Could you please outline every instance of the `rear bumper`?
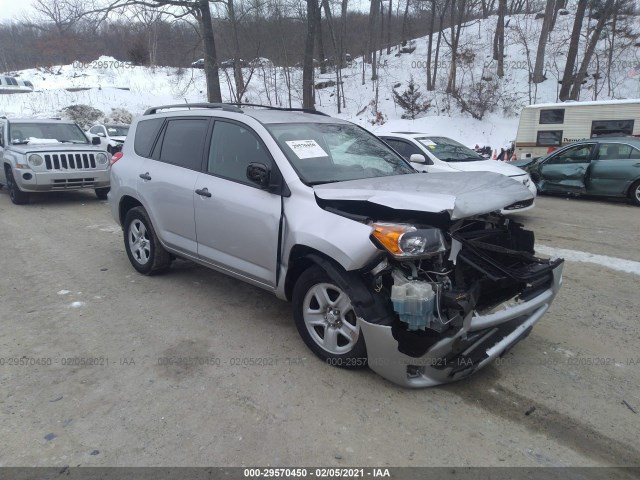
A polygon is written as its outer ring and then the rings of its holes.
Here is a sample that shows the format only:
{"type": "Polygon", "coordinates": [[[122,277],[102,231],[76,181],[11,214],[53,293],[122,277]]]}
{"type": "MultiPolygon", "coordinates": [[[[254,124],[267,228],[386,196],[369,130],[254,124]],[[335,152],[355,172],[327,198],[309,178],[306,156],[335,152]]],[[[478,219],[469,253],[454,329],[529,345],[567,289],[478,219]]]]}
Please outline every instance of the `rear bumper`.
{"type": "Polygon", "coordinates": [[[21,191],[30,192],[57,191],[58,190],[72,190],[86,188],[102,188],[109,187],[110,183],[110,174],[109,169],[99,170],[79,170],[48,172],[35,172],[31,170],[25,170],[21,169],[14,172],[15,180],[21,191]]]}
{"type": "Polygon", "coordinates": [[[391,327],[369,323],[360,318],[360,327],[367,347],[369,367],[385,378],[399,385],[412,388],[427,387],[454,381],[467,377],[504,354],[519,341],[527,336],[534,324],[540,320],[549,307],[558,292],[562,282],[562,262],[553,271],[553,280],[550,287],[528,301],[507,307],[502,310],[484,315],[471,312],[465,319],[462,328],[452,336],[441,339],[429,349],[425,355],[414,358],[398,351],[398,343],[393,337],[391,327]]]}

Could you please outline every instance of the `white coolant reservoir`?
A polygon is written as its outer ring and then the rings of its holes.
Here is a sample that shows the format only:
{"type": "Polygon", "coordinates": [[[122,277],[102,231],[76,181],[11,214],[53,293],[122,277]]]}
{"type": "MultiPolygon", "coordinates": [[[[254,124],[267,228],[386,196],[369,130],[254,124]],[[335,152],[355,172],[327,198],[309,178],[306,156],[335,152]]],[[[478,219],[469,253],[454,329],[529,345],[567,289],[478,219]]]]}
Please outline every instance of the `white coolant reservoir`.
{"type": "Polygon", "coordinates": [[[397,283],[392,286],[391,294],[391,298],[395,311],[399,314],[400,320],[408,324],[408,330],[422,330],[432,325],[435,300],[435,293],[431,284],[421,281],[408,281],[399,285],[397,283]]]}

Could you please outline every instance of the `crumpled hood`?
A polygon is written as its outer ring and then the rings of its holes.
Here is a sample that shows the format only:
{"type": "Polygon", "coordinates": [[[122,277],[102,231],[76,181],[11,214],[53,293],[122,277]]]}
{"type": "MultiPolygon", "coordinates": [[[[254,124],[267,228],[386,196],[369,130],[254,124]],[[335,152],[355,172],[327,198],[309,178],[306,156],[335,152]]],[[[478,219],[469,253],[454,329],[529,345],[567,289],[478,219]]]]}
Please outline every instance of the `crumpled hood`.
{"type": "Polygon", "coordinates": [[[317,197],[324,200],[340,200],[365,201],[399,210],[423,211],[433,213],[448,212],[452,220],[483,214],[498,210],[517,202],[534,198],[531,192],[519,182],[503,175],[489,172],[454,172],[450,173],[421,173],[362,179],[318,185],[313,187],[317,197]]]}
{"type": "Polygon", "coordinates": [[[516,166],[500,161],[492,160],[487,160],[483,161],[461,162],[448,162],[448,166],[459,171],[484,171],[497,173],[509,176],[519,176],[524,175],[527,173],[516,166]]]}

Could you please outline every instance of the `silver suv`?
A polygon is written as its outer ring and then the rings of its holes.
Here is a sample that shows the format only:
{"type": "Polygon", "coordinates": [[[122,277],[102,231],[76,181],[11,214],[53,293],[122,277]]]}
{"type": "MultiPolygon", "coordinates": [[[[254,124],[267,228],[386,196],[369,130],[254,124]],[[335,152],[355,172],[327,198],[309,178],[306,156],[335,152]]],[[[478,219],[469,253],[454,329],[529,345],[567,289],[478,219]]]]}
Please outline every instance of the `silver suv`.
{"type": "Polygon", "coordinates": [[[30,192],[40,192],[89,188],[93,189],[99,199],[106,200],[109,189],[109,159],[106,152],[99,146],[100,140],[97,136],[91,143],[79,126],[71,121],[39,119],[12,119],[0,118],[0,160],[2,164],[0,171],[0,185],[6,185],[12,202],[19,205],[29,203],[30,192]]]}
{"type": "Polygon", "coordinates": [[[563,260],[535,258],[533,233],[498,213],[504,207],[533,198],[529,189],[505,176],[488,172],[420,174],[378,138],[354,124],[317,113],[269,108],[240,108],[224,103],[154,107],[133,122],[129,139],[112,167],[109,200],[114,218],[123,226],[125,250],[135,270],[146,275],[166,270],[175,257],[189,259],[275,293],[276,297],[293,302],[295,325],[308,347],[328,364],[344,367],[369,367],[391,381],[410,387],[428,386],[465,378],[514,346],[547,311],[560,286],[563,260]]]}

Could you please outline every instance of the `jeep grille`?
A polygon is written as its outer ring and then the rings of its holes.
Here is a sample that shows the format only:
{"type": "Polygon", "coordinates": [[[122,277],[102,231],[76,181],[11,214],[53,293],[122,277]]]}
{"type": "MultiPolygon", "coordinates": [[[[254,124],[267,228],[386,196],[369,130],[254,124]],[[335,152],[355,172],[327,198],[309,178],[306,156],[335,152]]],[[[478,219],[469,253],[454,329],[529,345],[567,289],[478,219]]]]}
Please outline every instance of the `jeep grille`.
{"type": "Polygon", "coordinates": [[[59,154],[45,154],[44,159],[47,170],[69,170],[92,169],[96,168],[95,154],[91,153],[61,153],[59,154]]]}

